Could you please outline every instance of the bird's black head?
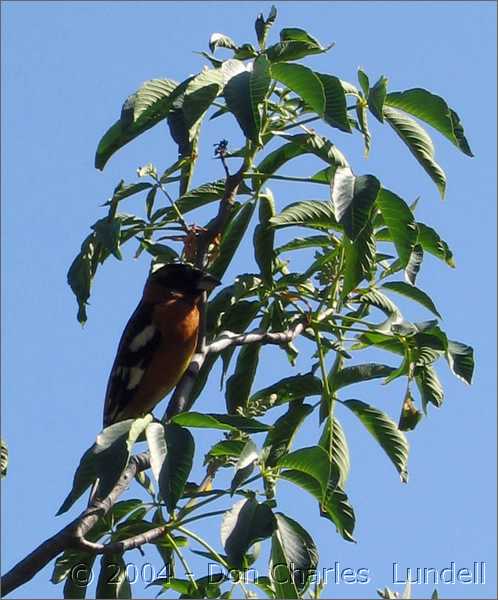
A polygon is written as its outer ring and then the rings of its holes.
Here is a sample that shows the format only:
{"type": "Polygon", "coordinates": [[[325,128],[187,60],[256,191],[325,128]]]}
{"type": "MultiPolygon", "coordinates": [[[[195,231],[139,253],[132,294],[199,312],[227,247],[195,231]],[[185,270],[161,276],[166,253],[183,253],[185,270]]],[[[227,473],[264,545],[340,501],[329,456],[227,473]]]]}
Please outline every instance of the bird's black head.
{"type": "Polygon", "coordinates": [[[221,283],[217,278],[191,265],[182,263],[171,263],[159,268],[149,276],[149,282],[158,284],[165,288],[175,292],[194,294],[199,294],[205,291],[210,291],[221,283]]]}

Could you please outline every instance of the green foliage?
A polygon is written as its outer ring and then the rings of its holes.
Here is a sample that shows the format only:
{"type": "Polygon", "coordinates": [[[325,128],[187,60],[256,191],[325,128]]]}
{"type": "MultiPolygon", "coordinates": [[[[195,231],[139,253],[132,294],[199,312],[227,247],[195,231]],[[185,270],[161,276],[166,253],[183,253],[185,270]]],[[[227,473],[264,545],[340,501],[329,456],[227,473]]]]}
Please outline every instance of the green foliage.
{"type": "MultiPolygon", "coordinates": [[[[100,497],[108,494],[128,464],[135,441],[147,442],[154,482],[143,472],[136,476],[151,498],[150,504],[135,499],[118,502],[87,536],[90,541],[120,541],[164,525],[163,535],[153,541],[165,565],[167,577],[159,577],[152,585],[192,598],[230,598],[225,578],[193,578],[183,553],[187,549],[223,566],[243,573],[257,557],[261,545],[266,545],[270,555],[268,576],[259,576],[256,586],[270,598],[302,598],[318,561],[318,549],[297,516],[278,513],[280,483],[285,481],[295,494],[310,494],[325,524],[347,541],[354,541],[355,513],[347,492],[350,456],[340,412],[351,411],[396,468],[403,483],[408,481],[408,435],[416,435],[430,406],[441,408],[445,394],[434,364],[445,360],[453,375],[471,384],[474,368],[473,348],[449,338],[436,321],[410,322],[390,297],[400,295],[443,318],[429,292],[414,285],[428,253],[452,268],[456,266],[448,243],[429,225],[415,220],[415,203],[406,202],[403,189],[389,191],[375,174],[355,174],[359,159],[349,160],[335,144],[343,134],[360,136],[367,155],[374,141],[368,118],[377,127],[389,125],[444,195],[447,176],[435,160],[434,144],[422,124],[430,125],[467,156],[473,156],[458,114],[440,96],[421,88],[390,92],[384,75],[373,84],[363,69],[358,70],[359,89],[336,73],[321,73],[297,60],[330,50],[302,28],[283,28],[274,44],[268,41],[278,13],[273,6],[267,17],[260,14],[255,21],[256,45],[240,44],[222,32],[211,35],[208,52],[199,53],[210,64],[178,84],[170,79],[150,79],[124,102],[119,120],[101,137],[94,163],[101,171],[114,154],[161,121],[166,121],[179,160],[161,169],[149,163],[137,169],[139,181],[126,184],[122,179],[105,205],[107,213],[95,223],[68,271],[68,282],[78,301],[78,321],[84,323],[94,277],[107,258],[124,259],[123,245],[133,239],[139,244],[135,257],[148,254],[154,264],[194,260],[201,208],[211,211],[206,229],[213,225],[220,205],[224,211],[222,227],[207,249],[205,268],[224,280],[232,265],[236,273],[206,306],[206,343],[211,343],[227,330],[239,336],[255,329],[261,335],[280,334],[303,322],[302,343],[314,358],[307,362],[288,339],[276,345],[300,371],[276,376],[253,390],[262,359],[262,336],[237,348],[232,345],[208,354],[195,380],[189,401],[199,398],[217,360],[221,358],[221,389],[216,411],[224,394],[227,413],[183,412],[162,423],[149,416],[108,426],[83,455],[70,492],[58,513],[66,512],[96,479],[100,497]],[[217,145],[218,179],[190,188],[196,161],[213,159],[200,154],[203,120],[232,116],[245,142],[234,151],[225,139],[217,145]],[[234,469],[225,490],[188,482],[196,454],[194,435],[199,428],[218,435],[203,459],[211,478],[223,466],[234,469]],[[396,379],[405,379],[406,391],[395,410],[399,421],[370,403],[344,396],[353,384],[371,382],[358,388],[369,397],[369,386],[377,385],[377,396],[383,392],[378,380],[385,386],[396,379]],[[189,521],[220,515],[223,555],[208,541],[186,528],[189,521]],[[297,182],[309,193],[303,197],[276,197],[268,185],[274,180],[297,182]],[[296,444],[300,427],[320,422],[321,429],[308,447],[296,444]],[[253,243],[256,273],[249,273],[240,247],[249,238],[253,243]],[[378,355],[370,363],[356,360],[357,353],[367,347],[378,355]],[[209,502],[219,501],[221,509],[204,514],[195,512],[209,502]],[[122,201],[136,208],[143,200],[143,212],[135,214],[121,212],[122,201]],[[306,266],[296,272],[295,259],[297,249],[306,266]],[[308,167],[297,170],[298,159],[306,155],[308,167]],[[295,236],[278,243],[282,229],[295,236]],[[265,438],[256,445],[254,435],[265,432],[265,438]],[[187,579],[177,576],[179,562],[187,579]]],[[[130,597],[123,554],[105,554],[101,563],[96,597],[130,597]],[[104,575],[112,562],[116,573],[112,586],[104,575]]],[[[76,562],[91,567],[95,556],[81,550],[67,550],[56,561],[52,582],[65,582],[64,597],[83,597],[87,587],[75,586],[69,575],[76,562]]]]}

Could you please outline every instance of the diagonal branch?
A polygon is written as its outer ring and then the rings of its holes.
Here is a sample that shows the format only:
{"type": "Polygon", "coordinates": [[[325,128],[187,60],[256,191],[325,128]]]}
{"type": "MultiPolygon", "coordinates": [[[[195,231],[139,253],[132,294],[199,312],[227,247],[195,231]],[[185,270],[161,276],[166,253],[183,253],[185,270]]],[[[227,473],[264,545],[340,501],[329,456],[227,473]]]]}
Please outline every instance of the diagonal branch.
{"type": "Polygon", "coordinates": [[[70,547],[82,547],[88,549],[89,542],[85,542],[84,537],[93,527],[102,515],[107,514],[114,505],[118,498],[128,487],[137,472],[147,469],[151,465],[147,453],[142,453],[131,458],[129,464],[108,496],[103,500],[97,502],[89,507],[70,523],[53,536],[41,544],[2,577],[2,596],[6,595],[30,580],[43,568],[63,551],[70,547]]]}
{"type": "Polygon", "coordinates": [[[197,267],[202,268],[206,266],[209,246],[215,240],[217,236],[223,233],[230,217],[235,201],[239,186],[243,180],[245,172],[248,167],[248,160],[244,160],[244,162],[236,173],[232,175],[228,174],[225,183],[225,187],[223,196],[220,202],[218,212],[216,216],[211,222],[207,229],[199,233],[197,240],[196,257],[195,263],[197,267]]]}

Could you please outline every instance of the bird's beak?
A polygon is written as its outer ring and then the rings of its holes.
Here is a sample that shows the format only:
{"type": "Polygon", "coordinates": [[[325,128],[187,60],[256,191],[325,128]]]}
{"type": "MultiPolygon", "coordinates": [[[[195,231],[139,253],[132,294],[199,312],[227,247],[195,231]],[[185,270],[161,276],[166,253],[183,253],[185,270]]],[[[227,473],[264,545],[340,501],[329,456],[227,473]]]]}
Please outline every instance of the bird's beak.
{"type": "Polygon", "coordinates": [[[197,284],[197,289],[200,291],[210,291],[222,283],[215,277],[207,273],[203,273],[202,277],[199,280],[197,284]]]}

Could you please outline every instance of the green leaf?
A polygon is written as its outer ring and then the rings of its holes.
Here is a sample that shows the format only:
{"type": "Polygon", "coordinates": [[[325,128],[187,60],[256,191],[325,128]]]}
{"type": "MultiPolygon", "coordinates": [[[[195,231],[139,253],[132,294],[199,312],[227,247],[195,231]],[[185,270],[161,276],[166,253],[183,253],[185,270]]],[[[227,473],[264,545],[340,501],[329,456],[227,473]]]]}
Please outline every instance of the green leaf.
{"type": "Polygon", "coordinates": [[[384,116],[387,121],[402,140],[408,147],[410,151],[435,183],[440,193],[441,197],[444,197],[446,182],[446,176],[442,169],[434,159],[435,153],[433,144],[431,139],[425,130],[414,120],[395,109],[384,105],[384,116]]]}
{"type": "Polygon", "coordinates": [[[290,135],[288,134],[280,134],[280,136],[289,141],[298,145],[304,149],[306,153],[310,153],[315,155],[331,166],[331,172],[338,167],[345,167],[349,166],[345,157],[335,145],[331,141],[314,131],[306,133],[290,135]]]}
{"type": "Polygon", "coordinates": [[[343,227],[346,234],[350,240],[355,240],[363,229],[369,220],[372,207],[374,203],[380,188],[380,183],[377,178],[371,175],[366,175],[355,177],[349,168],[338,167],[335,172],[331,187],[331,199],[334,209],[335,218],[343,227]]]}
{"type": "Polygon", "coordinates": [[[337,472],[337,484],[343,489],[348,476],[350,467],[349,451],[345,435],[342,426],[336,417],[333,418],[333,436],[330,435],[330,418],[326,421],[323,432],[320,438],[319,445],[328,453],[329,461],[333,466],[333,470],[337,472]]]}
{"type": "Polygon", "coordinates": [[[451,370],[458,378],[468,384],[471,384],[474,370],[474,352],[472,347],[457,341],[448,340],[448,343],[446,357],[451,370]]]}
{"type": "Polygon", "coordinates": [[[178,414],[172,418],[172,422],[187,427],[193,427],[217,429],[232,431],[239,430],[248,433],[257,433],[270,430],[271,426],[265,424],[260,422],[255,419],[244,417],[237,415],[213,414],[215,413],[205,414],[191,411],[178,414]]]}
{"type": "Polygon", "coordinates": [[[425,365],[423,366],[416,366],[414,371],[415,379],[421,398],[424,411],[426,413],[426,408],[429,402],[430,403],[437,407],[441,407],[444,397],[444,391],[434,368],[430,365],[425,365]]]}
{"type": "Polygon", "coordinates": [[[72,262],[67,274],[67,282],[76,297],[78,308],[77,319],[83,325],[87,319],[87,315],[86,308],[90,294],[92,280],[96,270],[101,251],[100,246],[96,241],[94,234],[90,234],[83,242],[79,253],[72,262]]]}
{"type": "Polygon", "coordinates": [[[359,82],[365,97],[368,97],[369,93],[370,87],[369,79],[366,73],[360,68],[358,68],[357,73],[358,80],[359,82]]]}
{"type": "Polygon", "coordinates": [[[325,96],[324,87],[319,77],[309,68],[299,64],[292,64],[280,62],[272,65],[271,70],[272,77],[282,83],[302,98],[318,115],[323,116],[325,113],[325,96]]]}
{"type": "Polygon", "coordinates": [[[148,129],[149,129],[168,116],[173,101],[179,92],[177,82],[167,79],[154,79],[144,83],[140,89],[127,99],[123,106],[121,117],[104,135],[98,145],[95,158],[95,167],[101,171],[111,156],[119,149],[148,129]]]}
{"type": "Polygon", "coordinates": [[[418,242],[424,250],[432,254],[453,268],[455,267],[455,262],[451,251],[447,243],[441,239],[438,233],[432,228],[420,222],[417,222],[418,234],[418,242]]]}
{"type": "MultiPolygon", "coordinates": [[[[308,152],[308,150],[302,146],[292,142],[283,145],[268,154],[256,167],[256,172],[271,175],[292,159],[304,154],[308,152]]],[[[253,183],[253,186],[259,185],[262,186],[266,182],[267,178],[257,177],[257,184],[253,183]]]]}
{"type": "Polygon", "coordinates": [[[126,565],[122,554],[104,554],[101,559],[99,577],[97,582],[96,599],[127,599],[132,597],[131,592],[131,587],[127,577],[126,565]]]}
{"type": "Polygon", "coordinates": [[[403,402],[400,416],[398,426],[399,431],[410,431],[414,429],[422,417],[422,413],[416,409],[410,392],[408,388],[403,402]]]}
{"type": "Polygon", "coordinates": [[[405,277],[408,282],[413,286],[415,285],[417,275],[420,269],[424,254],[423,247],[419,244],[415,244],[415,245],[410,256],[410,258],[405,268],[405,277]]]}
{"type": "Polygon", "coordinates": [[[280,468],[285,468],[298,471],[306,474],[312,477],[320,484],[323,494],[325,494],[329,477],[329,462],[327,452],[320,446],[311,446],[313,447],[302,448],[283,456],[278,460],[277,465],[280,468]]]}
{"type": "Polygon", "coordinates": [[[150,457],[151,469],[155,479],[159,483],[162,470],[167,454],[167,445],[166,443],[164,426],[158,422],[152,422],[146,428],[145,433],[150,453],[150,457]]]}
{"type": "MultiPolygon", "coordinates": [[[[284,164],[293,159],[304,154],[315,154],[330,165],[347,166],[347,161],[340,151],[328,140],[316,133],[312,133],[289,135],[280,135],[290,143],[281,146],[266,156],[256,168],[256,172],[271,175],[277,171],[284,164]]],[[[254,176],[254,179],[261,187],[267,179],[260,176],[254,176]]],[[[330,177],[326,178],[315,178],[314,181],[329,185],[330,177]]]]}
{"type": "Polygon", "coordinates": [[[210,38],[209,43],[209,48],[211,52],[214,52],[216,48],[220,47],[221,48],[231,49],[233,50],[237,48],[237,46],[233,40],[230,37],[220,33],[213,33],[210,38]]]}
{"type": "MultiPolygon", "coordinates": [[[[204,184],[188,192],[180,197],[175,203],[179,211],[184,214],[219,199],[223,196],[224,190],[224,181],[221,180],[204,184]]],[[[167,207],[157,210],[152,216],[152,221],[157,221],[161,216],[164,222],[177,220],[176,213],[172,207],[167,207]]]]}
{"type": "Polygon", "coordinates": [[[271,536],[276,526],[275,518],[270,508],[265,504],[260,504],[252,497],[238,502],[229,510],[224,515],[221,527],[221,539],[230,564],[237,568],[242,568],[244,555],[254,543],[271,536]]]}
{"type": "Polygon", "coordinates": [[[304,238],[295,238],[289,242],[275,249],[275,253],[279,255],[285,252],[315,247],[327,248],[332,249],[332,241],[327,235],[317,235],[315,236],[311,236],[304,238]]]}
{"type": "Polygon", "coordinates": [[[273,384],[256,392],[250,397],[249,402],[251,404],[257,401],[268,397],[274,394],[277,396],[275,404],[279,405],[309,396],[321,395],[322,391],[322,384],[319,378],[310,373],[302,375],[300,374],[284,378],[273,384]]]}
{"type": "Polygon", "coordinates": [[[120,501],[116,503],[106,516],[105,519],[107,521],[109,529],[113,527],[120,521],[128,515],[138,509],[143,507],[143,503],[142,500],[136,499],[128,499],[130,500],[120,501]]]}
{"type": "Polygon", "coordinates": [[[259,134],[261,127],[261,111],[260,106],[266,98],[270,87],[271,81],[270,65],[266,56],[260,55],[255,59],[249,82],[249,89],[252,114],[257,131],[255,140],[259,142],[259,134]]]}
{"type": "Polygon", "coordinates": [[[271,63],[283,63],[286,61],[293,61],[311,55],[324,53],[329,49],[308,41],[296,40],[289,40],[279,42],[267,48],[266,54],[271,63]]]}
{"type": "Polygon", "coordinates": [[[210,267],[210,273],[219,279],[221,279],[234,256],[244,236],[247,229],[255,208],[255,202],[251,201],[244,204],[234,218],[229,223],[225,230],[220,244],[218,256],[210,267]]]}
{"type": "Polygon", "coordinates": [[[355,523],[355,518],[353,510],[344,491],[337,485],[333,492],[327,494],[324,501],[322,487],[318,481],[312,476],[300,471],[290,469],[281,472],[280,477],[291,482],[305,490],[316,498],[320,504],[320,514],[333,522],[341,536],[348,541],[354,541],[352,534],[355,523]]]}
{"type": "MultiPolygon", "coordinates": [[[[276,596],[271,579],[266,576],[260,576],[255,579],[254,583],[266,596],[266,597],[271,599],[276,598],[276,596]]],[[[284,594],[281,598],[287,598],[288,596],[284,594]]]]}
{"type": "Polygon", "coordinates": [[[451,109],[448,106],[444,99],[422,88],[415,88],[400,92],[389,93],[386,98],[386,104],[395,108],[400,109],[424,121],[436,129],[441,133],[465,154],[472,157],[473,155],[464,134],[458,115],[451,109]]]}
{"type": "Polygon", "coordinates": [[[186,483],[192,467],[194,454],[195,444],[191,433],[186,429],[174,423],[164,426],[164,433],[158,432],[158,427],[154,431],[159,439],[158,444],[153,447],[163,447],[163,440],[165,440],[167,447],[160,470],[158,480],[160,492],[170,514],[172,513],[183,492],[186,483]]]}
{"type": "Polygon", "coordinates": [[[81,553],[79,558],[71,575],[66,578],[63,590],[63,597],[66,599],[84,599],[86,596],[87,586],[91,583],[92,575],[92,568],[96,557],[86,553],[81,553]]]}
{"type": "Polygon", "coordinates": [[[364,364],[359,364],[346,367],[338,371],[332,382],[333,388],[335,390],[357,383],[374,379],[386,377],[396,369],[388,365],[373,363],[366,363],[364,364]]]}
{"type": "Polygon", "coordinates": [[[234,114],[245,136],[258,144],[261,124],[260,106],[267,94],[271,80],[268,61],[265,56],[260,56],[254,61],[253,70],[249,72],[242,61],[230,61],[238,64],[238,69],[225,85],[223,92],[228,109],[234,114]]]}
{"type": "Polygon", "coordinates": [[[240,454],[237,462],[235,466],[235,473],[230,486],[231,496],[235,491],[251,474],[254,468],[255,462],[258,460],[259,456],[258,448],[251,439],[248,439],[243,448],[240,454]]]}
{"type": "Polygon", "coordinates": [[[409,447],[405,436],[400,432],[395,424],[390,417],[381,411],[359,400],[349,400],[341,402],[346,406],[357,416],[374,438],[380,445],[393,463],[401,478],[402,482],[406,483],[408,479],[407,464],[409,447]]]}
{"type": "Polygon", "coordinates": [[[234,59],[243,60],[254,58],[258,56],[258,52],[256,50],[251,44],[245,43],[237,48],[234,54],[234,59]]]}
{"type": "Polygon", "coordinates": [[[276,420],[271,431],[267,435],[263,445],[264,448],[269,448],[269,453],[264,463],[268,467],[273,467],[282,456],[287,453],[292,443],[294,436],[306,417],[313,411],[312,405],[304,404],[294,401],[289,404],[288,411],[276,420]]]}
{"type": "Polygon", "coordinates": [[[282,599],[297,599],[300,597],[293,579],[291,567],[287,562],[282,545],[282,543],[278,536],[274,533],[272,536],[271,553],[271,560],[269,572],[270,577],[269,581],[271,590],[274,590],[270,597],[282,599]]]}
{"type": "Polygon", "coordinates": [[[384,288],[390,290],[407,297],[417,302],[422,305],[434,314],[440,318],[442,318],[431,298],[423,291],[413,285],[408,284],[402,281],[398,281],[394,282],[387,282],[381,286],[384,288]]]}
{"type": "Polygon", "coordinates": [[[377,204],[381,212],[397,251],[403,269],[408,263],[417,240],[418,230],[414,219],[413,214],[407,204],[398,196],[385,188],[381,188],[377,196],[377,204]]]}
{"type": "Polygon", "coordinates": [[[343,87],[341,82],[337,77],[327,74],[315,72],[315,74],[319,79],[324,89],[325,103],[323,118],[328,124],[345,132],[351,133],[351,126],[348,117],[346,99],[343,87]]]}
{"type": "MultiPolygon", "coordinates": [[[[272,538],[272,544],[277,541],[280,546],[285,563],[284,563],[289,570],[291,576],[291,580],[294,584],[299,592],[304,592],[308,586],[310,576],[314,574],[319,560],[318,550],[313,540],[309,534],[299,523],[282,513],[276,513],[275,516],[277,526],[272,538]]],[[[272,561],[274,569],[278,563],[274,559],[274,553],[272,549],[272,561]]]]}
{"type": "Polygon", "coordinates": [[[370,280],[375,266],[376,246],[371,224],[369,223],[363,229],[356,239],[352,243],[346,236],[343,241],[345,248],[344,277],[342,293],[342,297],[346,298],[348,294],[358,286],[361,281],[365,279],[370,280]]]}
{"type": "Polygon", "coordinates": [[[189,79],[185,89],[183,100],[182,109],[187,129],[191,130],[193,127],[206,111],[220,92],[225,82],[225,76],[222,68],[218,69],[208,69],[189,79]]]}
{"type": "Polygon", "coordinates": [[[267,36],[272,26],[275,21],[277,16],[277,12],[276,7],[272,4],[269,15],[267,19],[265,19],[262,13],[259,14],[255,22],[255,29],[258,41],[260,48],[264,48],[266,41],[267,36]]]}
{"type": "Polygon", "coordinates": [[[209,456],[216,457],[220,456],[239,457],[245,445],[243,441],[239,440],[225,440],[217,443],[212,446],[208,453],[209,456]]]}
{"type": "Polygon", "coordinates": [[[157,259],[154,264],[159,263],[163,264],[167,264],[174,261],[179,259],[178,254],[171,248],[163,244],[157,243],[152,243],[144,238],[140,238],[140,244],[141,248],[145,249],[149,254],[157,259]]]}
{"type": "Polygon", "coordinates": [[[247,406],[250,393],[256,372],[261,346],[262,345],[257,343],[242,346],[238,355],[234,372],[227,381],[225,392],[225,400],[228,414],[236,414],[238,408],[247,406]]]}
{"type": "Polygon", "coordinates": [[[278,228],[290,226],[299,226],[320,229],[332,229],[336,230],[340,229],[333,212],[333,208],[331,204],[327,202],[316,200],[310,200],[290,204],[278,215],[270,219],[270,222],[273,226],[278,228]]]}
{"type": "Polygon", "coordinates": [[[364,143],[364,153],[366,159],[369,154],[371,146],[371,136],[368,123],[367,109],[365,105],[362,101],[358,100],[356,104],[356,113],[358,120],[359,127],[363,137],[364,143]]]}
{"type": "Polygon", "coordinates": [[[368,106],[373,115],[382,123],[384,122],[383,110],[387,92],[387,85],[388,79],[382,75],[377,82],[368,90],[368,106]]]}
{"type": "Polygon", "coordinates": [[[399,316],[401,319],[401,314],[397,306],[386,296],[377,289],[372,289],[351,300],[354,302],[364,303],[375,307],[382,311],[389,316],[399,316]]]}
{"type": "Polygon", "coordinates": [[[96,479],[99,479],[98,496],[103,499],[108,495],[126,467],[135,441],[152,419],[151,414],[143,418],[131,419],[114,424],[106,428],[97,436],[95,444],[85,452],[75,473],[72,488],[57,513],[59,515],[67,511],[74,503],[96,479]]]}
{"type": "Polygon", "coordinates": [[[113,254],[118,260],[122,260],[122,256],[119,248],[120,242],[121,222],[119,218],[115,218],[109,221],[110,220],[106,217],[96,222],[91,228],[95,231],[95,238],[109,254],[113,254]]]}
{"type": "Polygon", "coordinates": [[[268,283],[272,282],[272,277],[274,257],[274,239],[275,233],[270,224],[270,220],[275,216],[275,202],[271,190],[267,188],[264,193],[259,195],[259,223],[254,230],[253,242],[255,253],[255,258],[263,278],[268,283]]]}
{"type": "Polygon", "coordinates": [[[320,42],[306,31],[300,28],[290,27],[292,28],[285,28],[280,31],[280,41],[301,41],[306,42],[320,46],[320,42]]]}
{"type": "MultiPolygon", "coordinates": [[[[220,330],[228,330],[237,333],[243,333],[250,324],[256,317],[262,304],[258,301],[239,300],[228,308],[221,316],[220,330]]],[[[232,346],[222,351],[221,356],[223,363],[221,385],[228,370],[231,359],[236,348],[235,346],[232,346]]]]}

